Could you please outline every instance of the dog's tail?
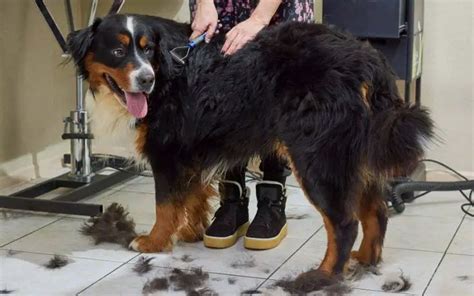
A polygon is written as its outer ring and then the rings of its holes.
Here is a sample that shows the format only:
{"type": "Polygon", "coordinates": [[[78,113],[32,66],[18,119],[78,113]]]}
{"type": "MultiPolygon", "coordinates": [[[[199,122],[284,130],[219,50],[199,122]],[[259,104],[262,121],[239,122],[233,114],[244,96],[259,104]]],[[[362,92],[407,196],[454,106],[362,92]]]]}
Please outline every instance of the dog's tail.
{"type": "Polygon", "coordinates": [[[423,156],[426,143],[434,137],[433,126],[434,126],[427,110],[421,107],[415,106],[402,106],[396,108],[383,111],[374,116],[370,129],[368,145],[368,158],[369,166],[377,172],[405,172],[413,167],[416,163],[423,156]]]}

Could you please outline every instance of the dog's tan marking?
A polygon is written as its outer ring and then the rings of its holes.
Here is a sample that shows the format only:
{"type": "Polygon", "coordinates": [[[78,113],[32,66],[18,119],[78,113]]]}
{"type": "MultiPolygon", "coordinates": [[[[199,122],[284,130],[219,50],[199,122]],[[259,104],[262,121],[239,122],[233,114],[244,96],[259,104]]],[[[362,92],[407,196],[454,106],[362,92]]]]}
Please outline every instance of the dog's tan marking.
{"type": "Polygon", "coordinates": [[[118,33],[117,38],[120,42],[121,43],[127,48],[130,43],[130,37],[128,35],[124,34],[119,34],[118,33]]]}
{"type": "Polygon", "coordinates": [[[360,92],[362,97],[363,103],[367,106],[365,107],[370,108],[370,90],[369,85],[367,82],[363,82],[360,88],[360,92]]]}
{"type": "Polygon", "coordinates": [[[121,89],[126,90],[130,89],[130,72],[134,70],[134,67],[132,63],[128,63],[125,67],[121,68],[112,68],[105,65],[94,60],[94,56],[92,53],[88,53],[85,59],[85,67],[89,75],[88,79],[90,87],[94,91],[98,89],[100,85],[109,85],[105,79],[104,74],[107,74],[112,77],[121,89]]]}
{"type": "Polygon", "coordinates": [[[157,252],[171,250],[174,236],[179,240],[190,242],[194,242],[202,239],[203,234],[209,223],[208,216],[210,209],[208,201],[210,197],[215,196],[215,192],[212,186],[195,183],[190,186],[190,190],[183,196],[170,197],[170,201],[156,205],[156,221],[149,235],[139,236],[133,240],[130,246],[134,250],[142,252],[157,252]]]}
{"type": "Polygon", "coordinates": [[[212,186],[197,184],[186,196],[183,204],[184,212],[184,217],[180,217],[180,226],[177,233],[177,239],[187,242],[194,242],[202,239],[203,235],[209,224],[209,218],[210,206],[208,201],[212,196],[216,196],[216,193],[212,186]]]}
{"type": "Polygon", "coordinates": [[[172,249],[172,236],[176,231],[179,225],[179,217],[183,216],[184,209],[181,204],[173,201],[168,202],[156,205],[156,221],[149,235],[142,235],[135,238],[130,244],[130,248],[140,252],[150,253],[155,252],[167,251],[172,249]]]}
{"type": "Polygon", "coordinates": [[[380,262],[382,251],[382,246],[384,237],[384,233],[382,233],[381,226],[378,216],[386,213],[386,205],[384,201],[384,197],[380,195],[380,189],[376,188],[375,185],[370,185],[360,197],[358,213],[358,217],[361,222],[363,230],[363,239],[358,251],[351,252],[351,257],[357,259],[360,263],[368,265],[370,264],[374,265],[380,262]]]}
{"type": "Polygon", "coordinates": [[[146,142],[148,130],[148,125],[145,123],[140,123],[137,128],[136,131],[135,147],[138,154],[143,155],[145,151],[144,150],[146,142]]]}
{"type": "Polygon", "coordinates": [[[148,44],[148,38],[146,36],[142,36],[141,38],[140,36],[139,43],[140,47],[143,48],[148,44]]]}

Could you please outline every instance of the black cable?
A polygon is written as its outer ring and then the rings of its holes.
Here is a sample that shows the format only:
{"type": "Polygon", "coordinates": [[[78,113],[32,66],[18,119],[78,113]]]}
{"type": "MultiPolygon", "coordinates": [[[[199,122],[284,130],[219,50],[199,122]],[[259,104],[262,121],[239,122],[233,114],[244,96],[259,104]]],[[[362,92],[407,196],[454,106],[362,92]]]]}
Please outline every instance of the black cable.
{"type": "MultiPolygon", "coordinates": [[[[469,213],[469,207],[474,206],[474,202],[472,199],[473,191],[471,188],[469,195],[466,195],[462,190],[458,190],[468,202],[461,205],[461,210],[466,214],[474,218],[474,214],[469,213]]],[[[456,175],[466,181],[472,181],[454,169],[447,165],[439,161],[431,159],[423,159],[419,162],[427,162],[434,163],[438,165],[443,167],[456,175]]],[[[153,172],[135,171],[129,170],[125,168],[118,166],[109,166],[112,168],[122,172],[128,173],[134,175],[146,177],[153,177],[153,172]]],[[[246,174],[246,181],[260,181],[263,177],[262,173],[256,171],[252,171],[247,169],[246,174]]],[[[129,161],[129,159],[125,157],[109,154],[94,154],[93,156],[99,157],[120,159],[124,161],[129,161]]],[[[431,192],[436,191],[437,187],[435,187],[430,190],[425,191],[413,197],[412,201],[413,200],[417,199],[431,192]]]]}
{"type": "Polygon", "coordinates": [[[246,172],[246,181],[261,181],[263,178],[263,174],[259,172],[255,171],[254,171],[247,169],[246,172]]]}
{"type": "MultiPolygon", "coordinates": [[[[469,195],[465,195],[464,191],[460,190],[459,191],[466,200],[468,202],[461,205],[461,209],[463,212],[471,217],[474,217],[474,214],[470,213],[469,211],[469,207],[474,206],[474,202],[472,199],[473,192],[474,190],[471,189],[469,195]]],[[[462,179],[466,181],[470,181],[469,179],[454,169],[447,165],[439,161],[431,159],[423,159],[419,162],[427,162],[436,164],[443,167],[456,175],[462,179]]],[[[414,197],[413,200],[414,200],[431,192],[436,190],[437,189],[432,189],[419,194],[414,197]]]]}
{"type": "MultiPolygon", "coordinates": [[[[153,173],[151,172],[147,172],[144,170],[138,171],[140,170],[130,170],[121,166],[117,166],[112,164],[113,163],[107,163],[107,160],[104,160],[110,168],[126,173],[133,175],[145,177],[153,177],[153,173]]],[[[91,156],[96,157],[109,158],[118,159],[122,160],[123,162],[127,162],[131,165],[129,167],[133,165],[133,161],[128,158],[121,156],[109,154],[99,153],[95,153],[91,156]]]]}

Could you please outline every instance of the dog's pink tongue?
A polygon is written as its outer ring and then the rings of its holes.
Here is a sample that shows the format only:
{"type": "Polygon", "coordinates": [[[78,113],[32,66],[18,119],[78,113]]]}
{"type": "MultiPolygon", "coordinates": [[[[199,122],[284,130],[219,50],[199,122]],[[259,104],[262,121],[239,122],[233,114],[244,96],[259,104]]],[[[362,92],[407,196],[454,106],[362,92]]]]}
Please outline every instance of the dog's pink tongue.
{"type": "Polygon", "coordinates": [[[128,111],[134,116],[139,119],[145,117],[148,109],[146,96],[142,93],[137,93],[125,92],[125,94],[127,106],[128,111]]]}

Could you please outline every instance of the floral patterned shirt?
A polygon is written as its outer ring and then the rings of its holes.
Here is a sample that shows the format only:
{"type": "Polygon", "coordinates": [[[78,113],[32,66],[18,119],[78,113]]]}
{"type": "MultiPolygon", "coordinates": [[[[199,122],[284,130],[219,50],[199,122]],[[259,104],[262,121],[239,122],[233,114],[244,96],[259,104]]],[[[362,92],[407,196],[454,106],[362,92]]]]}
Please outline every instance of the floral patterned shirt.
{"type": "MultiPolygon", "coordinates": [[[[249,18],[258,3],[258,0],[214,0],[215,5],[218,13],[219,20],[222,25],[221,31],[227,32],[239,23],[249,18]]],[[[272,17],[271,25],[287,21],[310,22],[314,22],[314,0],[283,0],[274,16],[272,17]]],[[[194,19],[197,6],[196,1],[198,0],[189,0],[189,4],[191,13],[191,18],[194,19]]]]}

